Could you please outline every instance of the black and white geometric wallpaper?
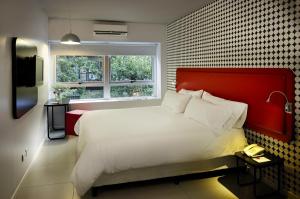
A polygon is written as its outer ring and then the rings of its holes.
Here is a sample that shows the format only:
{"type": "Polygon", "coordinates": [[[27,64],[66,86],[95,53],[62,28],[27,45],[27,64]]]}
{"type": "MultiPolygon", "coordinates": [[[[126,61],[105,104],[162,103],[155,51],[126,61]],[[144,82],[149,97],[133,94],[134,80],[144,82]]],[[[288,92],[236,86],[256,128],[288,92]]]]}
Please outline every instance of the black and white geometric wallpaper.
{"type": "MultiPolygon", "coordinates": [[[[284,191],[289,191],[300,196],[300,0],[218,0],[172,23],[167,26],[167,81],[169,90],[175,90],[173,82],[176,78],[176,67],[245,67],[254,68],[258,67],[271,68],[290,68],[295,72],[296,76],[295,95],[296,93],[295,104],[295,137],[291,143],[285,143],[246,129],[246,135],[249,143],[258,143],[265,147],[267,151],[284,158],[284,167],[282,177],[282,184],[284,191]]],[[[263,176],[271,183],[276,182],[277,176],[276,172],[272,169],[266,169],[263,176]]]]}

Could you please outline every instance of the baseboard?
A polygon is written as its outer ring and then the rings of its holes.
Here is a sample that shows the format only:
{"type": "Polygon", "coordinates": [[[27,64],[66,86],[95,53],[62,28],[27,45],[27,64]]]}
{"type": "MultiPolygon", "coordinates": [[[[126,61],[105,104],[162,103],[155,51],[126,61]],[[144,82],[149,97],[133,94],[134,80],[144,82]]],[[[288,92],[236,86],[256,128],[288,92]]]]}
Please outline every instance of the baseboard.
{"type": "Polygon", "coordinates": [[[11,198],[12,199],[14,199],[16,196],[17,191],[19,190],[20,186],[22,183],[24,179],[29,171],[29,170],[32,166],[33,163],[37,157],[40,152],[40,150],[41,150],[45,140],[44,138],[39,145],[36,152],[33,157],[31,162],[30,163],[21,179],[16,188],[11,198]]]}

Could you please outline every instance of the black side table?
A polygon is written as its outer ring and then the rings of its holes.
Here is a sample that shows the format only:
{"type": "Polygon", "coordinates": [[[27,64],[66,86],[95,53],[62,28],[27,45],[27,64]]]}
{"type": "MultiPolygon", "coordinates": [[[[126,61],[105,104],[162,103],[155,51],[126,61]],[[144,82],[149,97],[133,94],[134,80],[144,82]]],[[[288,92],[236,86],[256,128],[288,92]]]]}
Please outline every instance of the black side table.
{"type": "MultiPolygon", "coordinates": [[[[60,139],[64,139],[66,135],[65,132],[65,127],[57,128],[55,128],[54,123],[54,113],[53,109],[56,107],[63,107],[64,109],[64,114],[68,111],[69,101],[69,99],[64,99],[60,101],[57,101],[53,99],[49,99],[44,105],[46,107],[47,111],[47,126],[48,138],[51,140],[60,139]],[[58,132],[62,134],[62,136],[55,136],[51,137],[51,134],[59,133],[58,132]],[[50,114],[49,108],[51,111],[51,125],[50,123],[49,112],[50,114]]],[[[64,123],[65,125],[65,120],[64,123]]]]}
{"type": "Polygon", "coordinates": [[[276,156],[266,152],[265,153],[263,157],[270,159],[270,161],[266,162],[259,163],[254,160],[253,159],[242,152],[237,152],[235,153],[236,161],[236,165],[238,169],[237,180],[238,185],[244,186],[245,185],[249,185],[253,184],[253,190],[256,197],[259,197],[269,195],[276,193],[280,193],[280,170],[283,163],[282,159],[276,156]],[[273,192],[261,195],[257,195],[257,184],[261,179],[261,170],[264,168],[269,167],[272,166],[277,166],[277,172],[278,176],[277,183],[277,192],[276,190],[273,192]],[[245,164],[253,168],[254,172],[253,181],[242,183],[240,181],[240,162],[242,162],[245,166],[245,164]],[[259,177],[257,180],[257,171],[259,171],[259,177]]]}

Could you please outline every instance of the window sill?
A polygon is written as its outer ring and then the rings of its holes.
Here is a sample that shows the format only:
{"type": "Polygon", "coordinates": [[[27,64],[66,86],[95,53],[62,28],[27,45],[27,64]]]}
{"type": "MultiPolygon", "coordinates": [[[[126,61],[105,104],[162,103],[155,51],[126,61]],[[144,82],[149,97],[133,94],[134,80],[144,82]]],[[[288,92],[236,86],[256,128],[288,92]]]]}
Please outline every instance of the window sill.
{"type": "Polygon", "coordinates": [[[137,101],[154,100],[159,100],[162,98],[158,97],[121,97],[123,98],[119,98],[101,99],[86,99],[74,100],[70,100],[70,104],[74,104],[91,103],[97,103],[114,102],[124,102],[137,101]]]}

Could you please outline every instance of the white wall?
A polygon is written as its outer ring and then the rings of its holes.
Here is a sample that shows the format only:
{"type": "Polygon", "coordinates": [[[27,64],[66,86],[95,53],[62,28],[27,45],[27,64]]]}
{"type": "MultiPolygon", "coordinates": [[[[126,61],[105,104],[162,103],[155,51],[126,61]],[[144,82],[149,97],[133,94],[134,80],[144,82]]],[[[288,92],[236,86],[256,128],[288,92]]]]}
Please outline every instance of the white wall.
{"type": "MultiPolygon", "coordinates": [[[[72,32],[78,35],[82,41],[106,41],[141,42],[151,42],[160,43],[161,49],[160,57],[161,61],[161,76],[158,81],[161,81],[161,95],[163,96],[166,90],[166,25],[153,24],[128,23],[128,35],[126,38],[114,37],[107,37],[101,36],[93,37],[93,26],[94,22],[85,20],[72,20],[72,32]]],[[[70,109],[89,109],[87,110],[96,109],[119,108],[133,107],[142,106],[149,106],[158,105],[161,103],[161,99],[155,99],[153,100],[124,101],[116,102],[102,102],[84,103],[72,104],[70,109]]],[[[58,19],[49,19],[49,40],[54,41],[59,41],[62,36],[69,31],[69,24],[68,20],[58,19]]],[[[55,67],[53,63],[50,67],[55,67]]],[[[55,55],[51,53],[52,58],[55,55]]],[[[57,46],[55,48],[57,51],[57,46]]]]}
{"type": "Polygon", "coordinates": [[[47,41],[48,39],[48,22],[47,17],[38,6],[34,0],[19,1],[17,0],[7,0],[1,2],[0,11],[0,99],[0,185],[0,199],[7,199],[11,197],[15,189],[23,176],[39,146],[44,140],[46,130],[45,121],[45,112],[43,108],[43,104],[47,98],[47,79],[43,86],[39,87],[39,96],[38,104],[21,118],[16,120],[12,116],[12,87],[11,72],[12,68],[11,63],[11,37],[19,37],[31,39],[38,44],[38,54],[44,58],[45,63],[44,70],[47,78],[49,54],[47,41]],[[21,160],[21,154],[28,148],[28,156],[22,164],[21,160]]]}

